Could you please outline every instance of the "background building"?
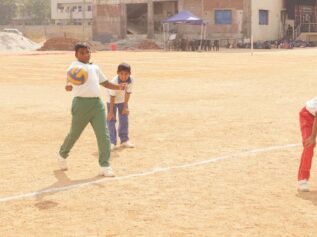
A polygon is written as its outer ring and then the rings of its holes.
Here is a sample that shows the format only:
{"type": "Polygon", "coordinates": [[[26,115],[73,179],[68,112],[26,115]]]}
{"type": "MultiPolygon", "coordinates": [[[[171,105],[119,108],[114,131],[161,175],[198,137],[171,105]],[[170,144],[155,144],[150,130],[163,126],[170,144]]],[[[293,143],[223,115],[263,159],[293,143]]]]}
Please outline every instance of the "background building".
{"type": "MultiPolygon", "coordinates": [[[[252,18],[252,29],[255,40],[275,40],[283,37],[285,30],[285,13],[284,0],[252,0],[252,5],[250,0],[177,0],[94,0],[93,32],[95,39],[105,41],[119,37],[124,38],[127,33],[136,34],[147,34],[149,38],[153,38],[157,34],[162,34],[161,20],[183,10],[188,10],[197,16],[202,18],[207,22],[206,33],[208,39],[250,39],[251,35],[251,16],[252,18]]],[[[187,26],[183,26],[176,29],[191,39],[197,36],[200,31],[200,27],[187,26]]]]}
{"type": "Polygon", "coordinates": [[[285,27],[284,15],[285,11],[284,2],[283,0],[252,0],[252,11],[251,15],[252,19],[252,29],[254,41],[262,40],[260,41],[269,40],[275,40],[280,39],[284,37],[285,27]]]}
{"type": "Polygon", "coordinates": [[[308,40],[317,41],[317,7],[316,0],[286,0],[285,4],[287,12],[287,24],[289,24],[293,27],[294,31],[294,38],[299,38],[303,40],[308,40]]]}
{"type": "Polygon", "coordinates": [[[85,21],[88,25],[92,23],[93,14],[92,13],[93,9],[92,0],[51,0],[51,17],[55,22],[55,24],[59,24],[64,25],[71,24],[76,25],[76,24],[80,25],[84,23],[85,21]]]}
{"type": "Polygon", "coordinates": [[[178,12],[178,0],[102,0],[94,0],[93,32],[95,40],[108,41],[114,38],[125,38],[127,34],[147,34],[149,38],[154,38],[155,33],[162,34],[162,27],[161,20],[178,12]]]}

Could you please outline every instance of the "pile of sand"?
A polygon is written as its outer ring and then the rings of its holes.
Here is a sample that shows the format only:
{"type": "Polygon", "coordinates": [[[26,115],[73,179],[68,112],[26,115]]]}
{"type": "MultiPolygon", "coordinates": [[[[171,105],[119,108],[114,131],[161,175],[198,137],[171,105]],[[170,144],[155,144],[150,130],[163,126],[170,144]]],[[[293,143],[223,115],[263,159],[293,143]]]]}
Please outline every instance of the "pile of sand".
{"type": "MultiPolygon", "coordinates": [[[[132,37],[134,38],[129,38],[121,40],[108,44],[103,44],[97,41],[93,41],[87,42],[92,51],[101,50],[111,50],[113,44],[115,44],[117,50],[158,50],[162,48],[154,41],[149,40],[144,37],[132,37]]],[[[70,51],[74,50],[75,44],[82,41],[77,39],[71,38],[58,37],[56,38],[52,38],[46,41],[43,45],[44,46],[38,50],[45,51],[70,51]]]]}
{"type": "Polygon", "coordinates": [[[55,51],[72,51],[77,43],[79,42],[79,40],[70,38],[56,37],[58,38],[52,38],[47,40],[44,44],[39,50],[48,51],[50,50],[55,51]]]}
{"type": "Polygon", "coordinates": [[[19,35],[14,33],[0,32],[0,51],[31,51],[36,50],[41,47],[40,46],[40,45],[23,36],[19,35]]]}
{"type": "MultiPolygon", "coordinates": [[[[82,42],[82,41],[77,39],[71,38],[55,37],[57,38],[52,38],[46,41],[43,45],[39,50],[44,51],[73,51],[75,46],[78,42],[82,42]]],[[[94,45],[88,42],[88,44],[93,52],[95,49],[94,45]]]]}

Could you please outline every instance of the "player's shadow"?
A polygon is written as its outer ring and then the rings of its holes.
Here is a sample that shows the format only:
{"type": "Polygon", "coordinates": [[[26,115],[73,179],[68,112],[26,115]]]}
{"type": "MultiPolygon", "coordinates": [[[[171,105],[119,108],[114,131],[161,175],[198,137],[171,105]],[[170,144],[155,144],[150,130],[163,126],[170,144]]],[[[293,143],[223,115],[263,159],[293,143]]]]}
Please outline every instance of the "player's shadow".
{"type": "Polygon", "coordinates": [[[309,192],[300,192],[297,194],[297,198],[298,197],[305,200],[311,201],[313,205],[315,205],[317,208],[317,191],[311,191],[309,192]]]}
{"type": "MultiPolygon", "coordinates": [[[[74,188],[75,186],[73,185],[77,185],[84,184],[90,182],[96,181],[103,178],[101,177],[103,176],[96,176],[91,178],[85,179],[76,180],[72,180],[67,176],[66,172],[59,170],[55,170],[54,173],[55,178],[56,177],[57,181],[51,185],[45,188],[41,189],[37,191],[38,195],[36,197],[36,202],[35,207],[36,207],[41,210],[44,210],[56,207],[58,203],[53,201],[45,200],[46,197],[65,190],[74,188]]],[[[103,187],[103,185],[99,184],[93,184],[98,186],[103,187]]]]}

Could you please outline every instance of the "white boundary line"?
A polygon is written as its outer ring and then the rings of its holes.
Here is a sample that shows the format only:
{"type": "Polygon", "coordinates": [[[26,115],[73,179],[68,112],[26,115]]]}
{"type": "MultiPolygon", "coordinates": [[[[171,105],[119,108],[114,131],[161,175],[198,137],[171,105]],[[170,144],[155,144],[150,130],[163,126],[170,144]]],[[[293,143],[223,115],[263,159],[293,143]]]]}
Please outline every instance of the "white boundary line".
{"type": "Polygon", "coordinates": [[[98,180],[85,182],[77,184],[68,185],[61,187],[51,188],[44,190],[31,192],[8,196],[0,197],[0,203],[2,203],[35,197],[42,194],[58,192],[70,190],[92,185],[93,184],[122,180],[132,179],[132,178],[148,176],[154,174],[166,172],[177,169],[183,169],[207,165],[211,163],[215,163],[219,161],[236,158],[240,158],[251,155],[255,154],[262,153],[290,148],[298,147],[302,144],[288,144],[286,145],[276,146],[254,149],[229,155],[221,156],[209,159],[191,163],[162,168],[157,168],[147,171],[114,178],[103,178],[98,180]]]}

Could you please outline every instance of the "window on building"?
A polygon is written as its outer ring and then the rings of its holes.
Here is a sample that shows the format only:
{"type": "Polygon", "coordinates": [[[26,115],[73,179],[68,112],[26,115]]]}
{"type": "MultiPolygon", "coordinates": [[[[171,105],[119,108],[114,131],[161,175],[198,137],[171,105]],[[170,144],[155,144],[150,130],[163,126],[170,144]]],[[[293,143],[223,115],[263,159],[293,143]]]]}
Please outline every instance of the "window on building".
{"type": "Polygon", "coordinates": [[[92,6],[90,5],[87,6],[87,11],[91,12],[92,10],[92,6]]]}
{"type": "Polygon", "coordinates": [[[82,6],[78,6],[78,12],[82,12],[82,6]]]}
{"type": "Polygon", "coordinates": [[[215,24],[232,24],[232,11],[230,10],[215,10],[215,24]]]}
{"type": "Polygon", "coordinates": [[[268,25],[269,23],[269,11],[267,10],[259,10],[259,24],[262,25],[268,25]]]}

